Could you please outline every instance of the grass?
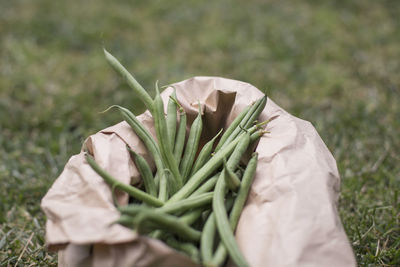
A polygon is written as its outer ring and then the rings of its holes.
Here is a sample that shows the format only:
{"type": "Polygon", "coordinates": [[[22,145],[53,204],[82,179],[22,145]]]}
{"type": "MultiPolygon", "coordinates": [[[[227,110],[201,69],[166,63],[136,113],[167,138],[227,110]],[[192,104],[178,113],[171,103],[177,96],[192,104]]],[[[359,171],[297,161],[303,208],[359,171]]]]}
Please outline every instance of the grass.
{"type": "Polygon", "coordinates": [[[320,1],[294,1],[289,4],[276,1],[211,1],[207,3],[193,0],[185,1],[98,1],[90,0],[74,5],[67,1],[35,0],[0,1],[0,185],[0,266],[56,266],[57,255],[46,251],[44,240],[45,218],[39,207],[40,200],[62,170],[69,157],[78,152],[83,141],[88,135],[119,121],[118,114],[97,114],[111,104],[118,104],[132,108],[139,112],[143,109],[128,89],[107,65],[102,53],[103,45],[123,62],[147,88],[152,88],[156,79],[166,84],[198,75],[221,76],[249,82],[261,89],[267,89],[269,96],[282,107],[297,116],[312,122],[335,157],[342,177],[342,183],[339,209],[343,224],[354,250],[359,266],[400,266],[400,139],[400,104],[399,100],[400,72],[400,22],[398,18],[400,2],[388,0],[320,1]]]}

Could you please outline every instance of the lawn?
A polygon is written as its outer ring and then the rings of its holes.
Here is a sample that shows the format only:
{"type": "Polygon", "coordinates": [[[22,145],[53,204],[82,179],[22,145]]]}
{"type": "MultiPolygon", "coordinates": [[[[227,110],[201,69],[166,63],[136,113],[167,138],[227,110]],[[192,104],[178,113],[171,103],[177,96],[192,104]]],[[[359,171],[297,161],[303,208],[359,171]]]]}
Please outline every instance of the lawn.
{"type": "Polygon", "coordinates": [[[400,59],[400,2],[395,0],[311,1],[234,1],[177,1],[119,1],[91,0],[78,2],[42,0],[2,0],[0,6],[0,266],[56,266],[58,255],[46,251],[44,240],[45,218],[39,207],[41,199],[63,168],[70,156],[79,152],[83,140],[88,136],[121,120],[116,113],[98,114],[111,104],[119,104],[141,112],[143,108],[129,89],[114,73],[107,64],[102,53],[103,46],[116,55],[146,88],[153,88],[156,79],[165,84],[200,75],[220,76],[248,82],[267,92],[270,98],[292,114],[312,122],[336,159],[342,179],[339,209],[343,224],[354,250],[359,266],[400,266],[400,59]]]}

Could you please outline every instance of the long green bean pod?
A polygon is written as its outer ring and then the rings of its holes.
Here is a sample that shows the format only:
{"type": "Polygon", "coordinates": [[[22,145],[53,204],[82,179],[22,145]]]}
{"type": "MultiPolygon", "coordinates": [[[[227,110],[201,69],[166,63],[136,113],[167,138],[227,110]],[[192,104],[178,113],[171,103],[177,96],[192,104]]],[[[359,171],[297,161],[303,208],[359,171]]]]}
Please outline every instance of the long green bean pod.
{"type": "Polygon", "coordinates": [[[244,205],[246,201],[250,188],[254,179],[257,166],[258,153],[255,152],[248,163],[244,173],[240,187],[230,214],[230,222],[232,229],[235,229],[237,224],[244,205]]]}
{"type": "Polygon", "coordinates": [[[213,202],[213,210],[215,214],[215,217],[218,231],[222,241],[224,244],[231,258],[236,265],[240,267],[245,267],[249,266],[238,247],[233,233],[229,223],[227,212],[224,205],[226,186],[225,179],[220,178],[217,183],[215,188],[213,202]]]}
{"type": "Polygon", "coordinates": [[[119,109],[124,119],[131,127],[136,134],[141,140],[145,145],[152,155],[158,172],[157,176],[165,178],[165,174],[164,165],[159,148],[156,142],[151,134],[137,118],[134,114],[127,109],[117,105],[111,106],[119,109]]]}
{"type": "Polygon", "coordinates": [[[158,174],[157,172],[154,178],[155,185],[156,187],[156,191],[159,192],[160,178],[159,172],[158,174]]]}
{"type": "MultiPolygon", "coordinates": [[[[198,186],[214,172],[222,163],[223,159],[230,155],[235,148],[238,143],[241,139],[246,138],[245,134],[250,134],[254,133],[258,128],[254,126],[248,130],[248,132],[239,136],[231,142],[225,147],[218,151],[203,167],[199,169],[177,193],[168,200],[168,202],[173,202],[185,198],[198,188],[198,186]]],[[[228,167],[229,165],[229,159],[228,161],[228,167]]]]}
{"type": "MultiPolygon", "coordinates": [[[[226,173],[222,172],[221,176],[216,185],[214,193],[213,208],[216,215],[217,227],[225,247],[228,251],[231,257],[235,263],[239,266],[247,266],[247,264],[240,252],[235,241],[232,230],[228,231],[229,230],[225,229],[226,227],[230,228],[227,213],[223,206],[226,187],[227,186],[225,177],[226,173]]],[[[242,135],[242,137],[240,141],[234,150],[228,161],[225,166],[225,169],[235,169],[243,154],[247,149],[250,143],[251,132],[248,131],[242,135]]]]}
{"type": "Polygon", "coordinates": [[[159,182],[159,186],[158,199],[159,199],[164,202],[168,200],[168,184],[167,173],[164,174],[166,175],[160,176],[159,182]]]}
{"type": "Polygon", "coordinates": [[[166,169],[166,174],[167,172],[166,178],[167,176],[167,181],[168,195],[171,196],[177,191],[179,190],[179,189],[176,184],[172,174],[169,169],[166,169]]]}
{"type": "MultiPolygon", "coordinates": [[[[221,185],[222,182],[218,181],[217,186],[219,185],[224,187],[223,194],[225,194],[225,188],[228,184],[229,189],[235,189],[240,186],[240,181],[237,177],[233,176],[229,176],[229,171],[236,168],[242,156],[249,146],[251,137],[251,133],[249,131],[241,135],[242,137],[229,159],[224,165],[224,169],[220,176],[219,180],[224,180],[224,183],[221,185]]],[[[222,251],[227,245],[224,241],[224,245],[221,244],[219,247],[224,246],[224,248],[218,248],[217,250],[216,261],[222,261],[221,264],[225,260],[226,252],[222,251]]],[[[235,249],[236,242],[233,246],[231,243],[231,254],[235,249]]],[[[232,238],[226,237],[228,242],[232,242],[232,238]]],[[[213,208],[215,212],[215,205],[213,200],[213,208]]],[[[220,235],[224,234],[219,230],[220,235]]],[[[240,256],[237,260],[241,261],[240,256]]],[[[215,187],[215,195],[217,189],[215,187]]],[[[221,219],[223,224],[223,219],[221,219]]],[[[253,126],[256,127],[258,126],[253,126]]]]}
{"type": "MultiPolygon", "coordinates": [[[[214,189],[216,183],[221,173],[222,172],[218,172],[210,178],[208,178],[206,182],[205,182],[190,195],[190,197],[191,197],[204,193],[208,192],[213,189],[214,189]]],[[[242,172],[241,170],[237,170],[235,173],[236,177],[238,177],[240,181],[240,179],[242,176],[242,172]]]]}
{"type": "Polygon", "coordinates": [[[189,225],[191,225],[199,219],[204,211],[204,208],[195,208],[197,209],[190,210],[183,214],[179,219],[183,222],[189,225]]]}
{"type": "Polygon", "coordinates": [[[196,155],[197,150],[200,139],[201,134],[203,125],[202,120],[200,103],[199,106],[199,110],[198,114],[196,118],[193,122],[190,130],[188,139],[186,145],[184,154],[180,164],[180,173],[181,171],[183,181],[186,182],[188,178],[193,165],[194,159],[196,155]]]}
{"type": "Polygon", "coordinates": [[[138,217],[136,220],[137,224],[136,228],[139,233],[144,233],[146,226],[152,223],[157,224],[154,228],[168,231],[177,235],[185,240],[194,241],[199,241],[202,233],[194,229],[181,221],[175,216],[171,215],[152,209],[148,209],[138,213],[138,217]]]}
{"type": "Polygon", "coordinates": [[[227,165],[226,161],[224,161],[223,178],[224,178],[229,189],[236,192],[240,185],[240,180],[237,176],[231,169],[227,167],[227,165]]]}
{"type": "MultiPolygon", "coordinates": [[[[190,207],[198,207],[191,210],[186,211],[179,219],[188,225],[190,225],[196,221],[200,217],[204,210],[203,206],[204,202],[211,203],[212,199],[212,191],[206,195],[201,196],[201,198],[193,199],[186,199],[181,201],[183,202],[191,200],[183,205],[187,206],[182,209],[178,209],[177,205],[172,205],[167,208],[169,209],[164,210],[160,209],[160,211],[167,213],[172,213],[178,210],[190,209],[190,207]],[[203,203],[198,203],[199,199],[203,203]],[[194,202],[198,202],[194,204],[194,202]]],[[[118,207],[118,209],[122,215],[121,217],[126,215],[129,216],[134,217],[141,211],[142,211],[148,208],[138,204],[128,204],[130,205],[122,206],[118,207]]],[[[126,221],[126,217],[125,219],[124,221],[126,221]]]]}
{"type": "Polygon", "coordinates": [[[194,196],[187,199],[182,200],[165,205],[159,209],[157,209],[165,213],[172,213],[181,212],[189,209],[201,207],[205,205],[210,204],[212,201],[213,196],[213,192],[207,192],[209,193],[205,193],[194,196]]]}
{"type": "Polygon", "coordinates": [[[140,174],[144,184],[146,192],[153,196],[157,196],[156,186],[154,180],[151,169],[146,160],[141,156],[127,146],[127,148],[134,160],[136,166],[140,174]]]}
{"type": "Polygon", "coordinates": [[[131,216],[135,216],[141,211],[148,209],[148,208],[142,205],[138,204],[131,204],[127,205],[118,207],[118,209],[122,214],[131,216]]]}
{"type": "MultiPolygon", "coordinates": [[[[256,172],[258,154],[255,152],[252,156],[246,167],[238,193],[229,216],[229,221],[232,231],[235,231],[241,213],[248,195],[250,188],[255,176],[255,170],[256,172]]],[[[220,243],[213,257],[212,263],[216,266],[220,266],[225,261],[227,253],[225,246],[221,243],[220,243]]]]}
{"type": "Polygon", "coordinates": [[[134,223],[135,217],[128,215],[121,215],[117,221],[114,222],[117,223],[118,223],[128,227],[133,228],[135,224],[134,223]]]}
{"type": "MultiPolygon", "coordinates": [[[[203,261],[204,266],[218,266],[222,265],[222,263],[217,265],[213,264],[213,259],[214,259],[213,255],[209,255],[213,253],[214,243],[214,238],[216,230],[216,225],[214,212],[211,212],[203,228],[202,235],[200,242],[200,250],[202,255],[203,261]]],[[[232,207],[234,201],[234,197],[232,195],[228,195],[226,198],[225,205],[226,210],[229,211],[232,207]]],[[[226,250],[225,252],[225,258],[222,259],[226,259],[226,250]]],[[[221,241],[220,244],[222,244],[221,241]]]]}
{"type": "MultiPolygon", "coordinates": [[[[181,221],[189,225],[191,225],[199,219],[205,211],[204,208],[195,208],[197,209],[190,210],[183,214],[180,218],[181,221]]],[[[226,207],[229,211],[233,204],[233,198],[228,198],[226,201],[226,207]]]]}
{"type": "MultiPolygon", "coordinates": [[[[226,162],[224,157],[224,168],[221,174],[220,178],[224,179],[228,188],[234,191],[236,191],[240,184],[240,180],[237,176],[232,170],[237,168],[238,165],[242,156],[245,152],[249,146],[251,138],[251,133],[252,132],[248,131],[244,133],[243,133],[240,140],[237,145],[234,149],[228,161],[226,162]]],[[[253,126],[256,127],[258,126],[253,126]]]]}
{"type": "Polygon", "coordinates": [[[249,146],[251,133],[248,131],[242,135],[242,137],[235,148],[232,154],[229,158],[226,164],[226,168],[233,170],[237,167],[239,163],[242,156],[249,146]]]}
{"type": "MultiPolygon", "coordinates": [[[[132,212],[132,214],[122,214],[120,217],[115,223],[118,223],[125,226],[133,229],[137,226],[138,222],[139,219],[140,221],[140,216],[136,216],[140,213],[138,212],[145,210],[143,206],[139,206],[135,213],[132,212]]],[[[148,234],[149,237],[156,239],[161,239],[165,233],[161,230],[157,229],[148,234]]]]}
{"type": "Polygon", "coordinates": [[[158,198],[163,202],[168,199],[166,192],[167,179],[163,161],[161,155],[161,151],[160,153],[159,147],[150,133],[137,119],[130,111],[124,108],[117,106],[119,108],[124,119],[132,128],[142,141],[153,156],[154,161],[157,169],[157,175],[158,179],[155,182],[158,180],[159,188],[159,194],[158,198]]]}
{"type": "Polygon", "coordinates": [[[213,189],[214,188],[220,173],[219,171],[218,173],[207,179],[207,181],[205,182],[190,195],[190,197],[192,197],[200,194],[205,193],[213,189]]]}
{"type": "Polygon", "coordinates": [[[200,242],[200,250],[202,261],[206,264],[212,261],[213,254],[214,242],[216,230],[216,224],[214,216],[214,213],[211,213],[208,218],[203,228],[201,237],[200,242]]]}
{"type": "Polygon", "coordinates": [[[251,135],[250,142],[251,143],[255,142],[257,140],[265,133],[267,132],[263,130],[259,130],[257,131],[251,135]]]}
{"type": "Polygon", "coordinates": [[[174,99],[176,99],[176,94],[175,87],[172,95],[169,99],[167,109],[167,116],[166,121],[167,125],[168,137],[169,135],[171,149],[173,149],[174,148],[175,138],[177,126],[177,105],[174,99]]]}
{"type": "Polygon", "coordinates": [[[161,207],[165,203],[156,198],[132,186],[122,183],[113,177],[99,166],[95,161],[93,157],[87,153],[86,152],[85,157],[89,165],[109,184],[114,187],[122,190],[127,193],[131,196],[146,203],[146,204],[157,207],[161,207]]]}
{"type": "Polygon", "coordinates": [[[179,171],[179,169],[174,157],[170,143],[169,138],[168,132],[166,133],[167,126],[164,114],[164,109],[162,100],[159,91],[158,86],[156,86],[156,95],[154,101],[154,113],[153,113],[155,128],[160,150],[162,158],[166,162],[167,166],[170,170],[176,183],[179,189],[181,188],[183,183],[182,177],[179,171]]]}
{"type": "Polygon", "coordinates": [[[175,144],[174,149],[174,156],[177,163],[179,166],[181,159],[183,150],[185,142],[186,135],[187,117],[185,112],[182,107],[181,109],[180,107],[180,119],[178,129],[177,131],[175,144]]]}
{"type": "Polygon", "coordinates": [[[144,127],[144,126],[129,109],[123,107],[118,105],[114,105],[109,108],[117,108],[121,113],[124,119],[131,127],[138,136],[150,151],[152,153],[160,155],[160,153],[158,149],[157,144],[155,140],[147,128],[144,127]],[[151,151],[154,149],[156,151],[151,151]]]}
{"type": "Polygon", "coordinates": [[[235,128],[231,134],[226,140],[224,144],[221,146],[223,147],[228,144],[245,129],[249,128],[256,120],[261,113],[265,107],[267,100],[267,96],[264,96],[256,101],[251,107],[244,117],[239,125],[235,128]]]}
{"type": "Polygon", "coordinates": [[[251,107],[251,105],[250,105],[245,108],[239,114],[233,121],[223,134],[220,139],[214,151],[216,151],[215,152],[219,150],[228,138],[232,133],[238,126],[249,111],[251,107]]]}
{"type": "Polygon", "coordinates": [[[258,101],[260,102],[256,109],[250,116],[246,122],[243,126],[243,128],[245,128],[249,127],[254,124],[257,120],[257,119],[264,109],[266,105],[267,101],[267,97],[265,94],[264,97],[260,98],[258,101]]]}
{"type": "Polygon", "coordinates": [[[153,101],[149,94],[147,92],[137,81],[123,66],[117,59],[106,50],[104,48],[104,53],[107,61],[112,67],[125,81],[132,88],[134,92],[145,105],[147,109],[151,112],[152,112],[153,108],[153,101]]]}
{"type": "Polygon", "coordinates": [[[222,128],[213,138],[204,145],[199,154],[193,166],[190,176],[191,176],[196,172],[211,158],[211,154],[213,149],[213,146],[215,141],[221,133],[222,132],[222,128]]]}

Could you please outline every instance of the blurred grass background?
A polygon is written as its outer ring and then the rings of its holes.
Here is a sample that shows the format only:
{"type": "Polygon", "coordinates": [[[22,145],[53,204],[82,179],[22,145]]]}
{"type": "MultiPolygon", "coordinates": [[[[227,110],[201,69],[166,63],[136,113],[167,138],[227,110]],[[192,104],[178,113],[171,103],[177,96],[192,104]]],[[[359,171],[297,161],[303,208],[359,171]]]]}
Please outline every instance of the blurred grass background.
{"type": "Polygon", "coordinates": [[[85,137],[119,121],[119,116],[114,113],[99,115],[109,104],[117,104],[141,110],[130,90],[114,73],[106,63],[102,53],[103,45],[117,57],[130,70],[145,87],[152,88],[157,78],[164,85],[198,75],[221,76],[248,82],[263,90],[277,103],[292,114],[312,122],[336,158],[342,178],[342,184],[339,208],[344,226],[354,250],[359,266],[400,266],[400,143],[399,139],[400,125],[399,87],[400,83],[400,2],[395,0],[311,1],[302,0],[285,3],[281,1],[196,1],[192,0],[148,1],[120,1],[90,0],[78,2],[42,0],[0,0],[0,266],[54,266],[57,262],[56,254],[47,252],[44,243],[44,231],[45,219],[39,207],[40,201],[71,155],[78,153],[85,137]]]}

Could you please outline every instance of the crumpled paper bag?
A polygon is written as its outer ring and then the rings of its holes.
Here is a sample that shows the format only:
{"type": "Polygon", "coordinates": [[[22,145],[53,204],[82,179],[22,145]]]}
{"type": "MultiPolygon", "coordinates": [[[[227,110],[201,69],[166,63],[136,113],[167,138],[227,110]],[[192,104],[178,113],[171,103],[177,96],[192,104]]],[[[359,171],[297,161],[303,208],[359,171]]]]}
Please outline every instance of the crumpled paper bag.
{"type": "MultiPolygon", "coordinates": [[[[270,132],[261,138],[256,150],[259,154],[259,161],[254,182],[239,221],[235,235],[240,248],[250,265],[256,267],[275,266],[356,266],[354,256],[338,215],[337,206],[340,183],[336,162],[311,123],[294,117],[268,99],[267,104],[260,117],[260,122],[276,116],[266,127],[270,132]]],[[[120,215],[114,206],[110,186],[87,165],[82,152],[71,158],[42,201],[41,206],[47,216],[46,239],[49,248],[59,250],[59,266],[196,266],[188,257],[169,248],[160,241],[141,236],[120,225],[112,224],[120,215]]],[[[204,127],[202,140],[208,140],[222,128],[226,128],[244,107],[263,96],[262,92],[248,83],[216,77],[195,77],[175,84],[177,98],[187,113],[189,125],[194,119],[198,110],[198,102],[202,106],[204,127]]],[[[124,121],[89,137],[84,144],[101,167],[123,182],[137,185],[140,181],[138,173],[126,149],[126,144],[153,163],[143,144],[124,121]]],[[[155,136],[152,119],[148,111],[137,117],[155,136]]],[[[128,203],[128,196],[122,192],[117,192],[117,200],[120,205],[128,203]]],[[[165,105],[173,89],[169,87],[161,94],[165,105]]]]}

